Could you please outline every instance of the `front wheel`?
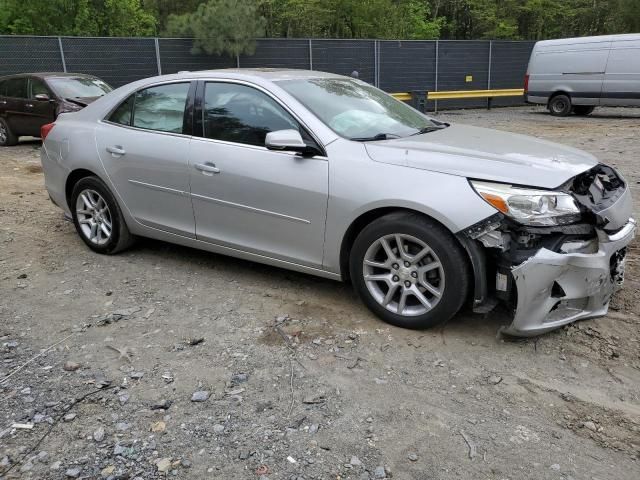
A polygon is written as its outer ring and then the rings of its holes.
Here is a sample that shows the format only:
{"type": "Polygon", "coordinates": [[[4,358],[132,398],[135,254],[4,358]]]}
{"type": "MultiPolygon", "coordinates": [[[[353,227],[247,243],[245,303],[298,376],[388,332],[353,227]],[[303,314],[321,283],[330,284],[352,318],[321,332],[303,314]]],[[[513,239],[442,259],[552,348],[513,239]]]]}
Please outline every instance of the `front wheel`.
{"type": "Polygon", "coordinates": [[[556,116],[566,116],[570,114],[572,109],[572,106],[570,98],[567,95],[561,94],[557,95],[550,100],[548,107],[551,115],[556,116]]]}
{"type": "Polygon", "coordinates": [[[429,328],[448,320],[457,313],[467,299],[470,273],[466,254],[453,235],[435,222],[418,214],[399,212],[381,217],[365,227],[355,240],[350,257],[350,273],[355,289],[368,308],[386,322],[400,327],[416,329],[429,328]]]}
{"type": "Polygon", "coordinates": [[[130,246],[133,242],[133,238],[129,231],[115,198],[106,185],[98,177],[90,176],[80,179],[74,186],[69,207],[71,208],[73,219],[77,232],[86,245],[97,253],[108,254],[114,254],[130,246]]]}

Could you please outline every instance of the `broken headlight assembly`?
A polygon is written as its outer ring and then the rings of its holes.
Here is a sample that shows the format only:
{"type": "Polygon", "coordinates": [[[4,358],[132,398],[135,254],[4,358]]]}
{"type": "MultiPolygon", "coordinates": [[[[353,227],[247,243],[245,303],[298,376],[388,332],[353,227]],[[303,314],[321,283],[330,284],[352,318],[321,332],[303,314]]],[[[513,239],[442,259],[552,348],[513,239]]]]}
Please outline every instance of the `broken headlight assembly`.
{"type": "Polygon", "coordinates": [[[523,225],[534,226],[552,226],[565,225],[577,222],[581,219],[581,212],[576,202],[572,196],[563,192],[517,187],[506,184],[471,180],[470,183],[477,193],[488,203],[502,213],[523,225]]]}

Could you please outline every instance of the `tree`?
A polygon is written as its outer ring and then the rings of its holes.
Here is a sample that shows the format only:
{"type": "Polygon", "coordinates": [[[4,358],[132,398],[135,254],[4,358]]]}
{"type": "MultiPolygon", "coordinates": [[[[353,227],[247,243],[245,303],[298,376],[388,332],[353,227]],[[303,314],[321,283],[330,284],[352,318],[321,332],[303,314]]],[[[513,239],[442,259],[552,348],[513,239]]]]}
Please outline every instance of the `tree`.
{"type": "Polygon", "coordinates": [[[640,0],[236,0],[0,0],[0,34],[123,36],[147,36],[165,34],[196,37],[196,50],[229,53],[253,51],[253,37],[326,38],[440,39],[521,39],[534,40],[572,36],[595,35],[640,31],[640,0]]]}
{"type": "Polygon", "coordinates": [[[248,0],[210,0],[206,3],[200,4],[195,12],[181,15],[172,15],[168,17],[167,30],[168,35],[189,36],[194,38],[193,53],[202,52],[219,55],[225,54],[229,55],[252,54],[255,50],[255,39],[264,35],[265,25],[265,19],[259,15],[256,2],[248,0]]]}
{"type": "Polygon", "coordinates": [[[23,35],[61,35],[94,36],[147,36],[155,33],[155,17],[143,9],[140,0],[0,0],[0,33],[23,35]]]}

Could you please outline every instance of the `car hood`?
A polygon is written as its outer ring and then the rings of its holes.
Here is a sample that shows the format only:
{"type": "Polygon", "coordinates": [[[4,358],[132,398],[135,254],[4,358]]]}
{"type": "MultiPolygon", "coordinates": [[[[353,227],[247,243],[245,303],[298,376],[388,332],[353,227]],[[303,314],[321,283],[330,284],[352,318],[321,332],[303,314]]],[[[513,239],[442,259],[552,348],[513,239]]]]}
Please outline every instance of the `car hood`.
{"type": "Polygon", "coordinates": [[[546,188],[556,188],[574,176],[595,166],[599,162],[594,156],[580,150],[529,136],[464,125],[452,125],[447,128],[420,135],[365,144],[368,154],[374,161],[397,164],[415,168],[448,173],[478,179],[546,188]]]}

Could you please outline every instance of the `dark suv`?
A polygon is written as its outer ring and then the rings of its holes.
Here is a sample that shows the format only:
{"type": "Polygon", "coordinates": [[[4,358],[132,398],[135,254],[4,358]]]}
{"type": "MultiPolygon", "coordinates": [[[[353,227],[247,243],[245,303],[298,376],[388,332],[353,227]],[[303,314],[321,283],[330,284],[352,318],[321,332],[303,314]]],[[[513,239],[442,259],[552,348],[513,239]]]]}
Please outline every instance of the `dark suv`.
{"type": "Polygon", "coordinates": [[[33,73],[0,77],[0,146],[8,146],[16,144],[19,136],[40,136],[40,127],[45,124],[53,122],[60,113],[71,112],[79,110],[97,98],[113,90],[108,84],[96,77],[82,74],[56,73],[33,73]]]}

